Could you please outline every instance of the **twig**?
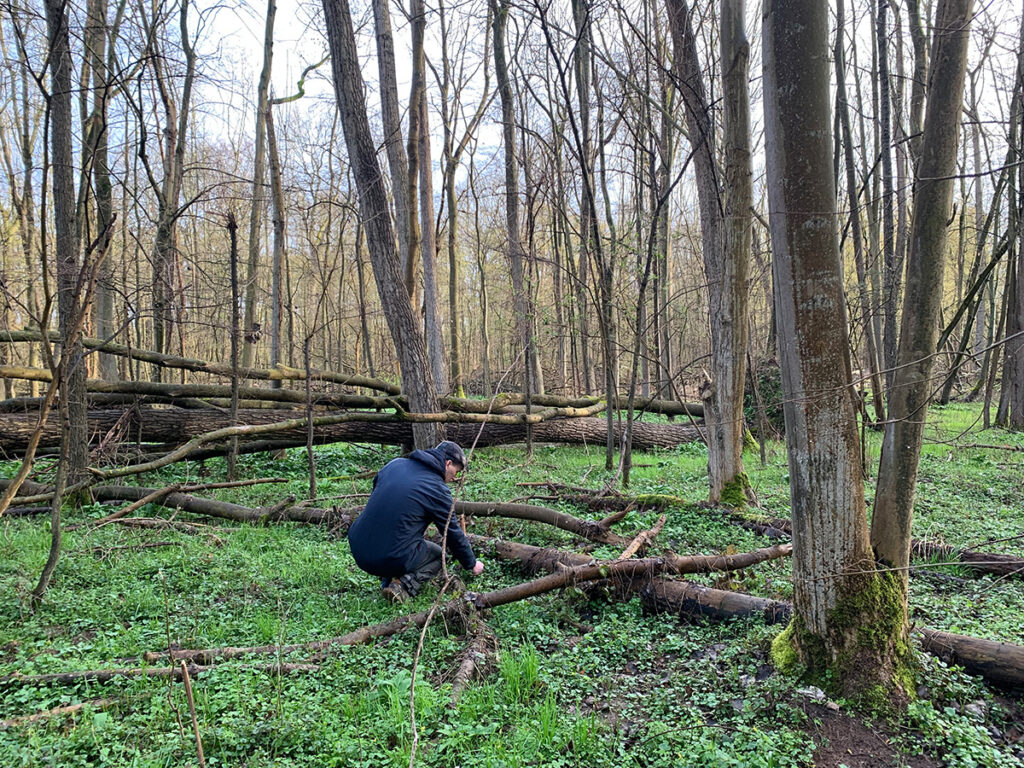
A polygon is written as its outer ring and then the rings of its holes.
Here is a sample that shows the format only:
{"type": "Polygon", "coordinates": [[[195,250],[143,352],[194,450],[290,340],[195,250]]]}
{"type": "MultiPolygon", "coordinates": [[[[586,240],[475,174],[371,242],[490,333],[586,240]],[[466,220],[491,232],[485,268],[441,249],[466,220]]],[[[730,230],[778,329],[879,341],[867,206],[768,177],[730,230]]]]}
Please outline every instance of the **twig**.
{"type": "Polygon", "coordinates": [[[618,561],[627,560],[643,547],[644,547],[661,531],[667,520],[667,516],[663,513],[651,529],[639,533],[617,559],[618,561]]]}
{"type": "Polygon", "coordinates": [[[65,530],[75,530],[86,525],[90,525],[93,531],[109,523],[125,517],[138,510],[150,503],[159,500],[171,493],[181,490],[181,485],[176,483],[157,490],[119,510],[96,521],[91,524],[77,524],[72,526],[67,526],[65,530]]]}
{"type": "Polygon", "coordinates": [[[88,551],[95,553],[101,553],[104,558],[111,553],[116,551],[133,550],[174,546],[185,546],[182,542],[161,541],[159,542],[154,542],[115,546],[109,547],[97,546],[91,547],[88,551]]]}
{"type": "Polygon", "coordinates": [[[50,718],[75,713],[87,707],[101,710],[116,705],[121,699],[109,699],[101,698],[86,701],[71,705],[58,707],[36,713],[31,715],[16,717],[5,720],[0,720],[0,730],[26,725],[30,725],[50,718]]]}
{"type": "Polygon", "coordinates": [[[196,743],[198,760],[200,768],[205,768],[205,761],[197,717],[195,707],[191,683],[187,665],[183,660],[181,663],[181,669],[193,727],[196,743]]]}

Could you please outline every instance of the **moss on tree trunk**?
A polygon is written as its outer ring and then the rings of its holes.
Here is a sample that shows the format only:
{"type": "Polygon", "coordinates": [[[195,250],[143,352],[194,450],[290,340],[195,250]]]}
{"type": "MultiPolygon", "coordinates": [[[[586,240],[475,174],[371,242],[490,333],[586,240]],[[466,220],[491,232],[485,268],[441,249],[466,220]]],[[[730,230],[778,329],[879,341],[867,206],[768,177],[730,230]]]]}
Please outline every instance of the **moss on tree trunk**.
{"type": "Polygon", "coordinates": [[[774,665],[785,673],[799,675],[831,694],[847,698],[863,709],[876,712],[887,712],[903,708],[915,695],[915,657],[904,620],[906,599],[898,574],[888,571],[864,573],[847,577],[843,596],[829,615],[827,638],[809,631],[798,613],[772,643],[771,654],[774,665]]]}

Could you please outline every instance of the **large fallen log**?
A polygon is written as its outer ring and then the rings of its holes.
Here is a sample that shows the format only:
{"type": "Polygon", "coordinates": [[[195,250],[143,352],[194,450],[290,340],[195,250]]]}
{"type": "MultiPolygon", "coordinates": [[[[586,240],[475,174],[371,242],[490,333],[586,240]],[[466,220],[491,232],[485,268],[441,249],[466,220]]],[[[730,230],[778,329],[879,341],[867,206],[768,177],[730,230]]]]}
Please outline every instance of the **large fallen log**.
{"type": "MultiPolygon", "coordinates": [[[[185,407],[218,407],[232,396],[231,385],[221,383],[180,383],[125,380],[110,382],[100,379],[89,379],[85,385],[94,406],[104,403],[115,405],[128,404],[137,401],[179,404],[185,407]]],[[[408,399],[403,395],[397,394],[374,396],[313,390],[309,395],[302,389],[244,386],[239,387],[240,402],[304,406],[308,398],[314,406],[335,408],[386,409],[400,408],[409,411],[408,399]]],[[[516,393],[503,393],[490,399],[473,399],[453,397],[440,398],[443,409],[461,413],[526,414],[524,396],[516,393]]],[[[703,405],[651,398],[641,398],[634,402],[634,411],[668,415],[688,415],[695,418],[703,418],[703,405]]],[[[545,409],[591,409],[603,402],[599,397],[570,398],[548,395],[532,395],[531,413],[537,413],[545,409]]],[[[0,366],[0,377],[34,381],[51,381],[52,375],[47,369],[0,366]]],[[[39,407],[43,398],[18,397],[0,401],[0,412],[30,411],[39,407]]],[[[629,399],[620,395],[613,400],[615,408],[624,409],[629,399]]]]}
{"type": "MultiPolygon", "coordinates": [[[[668,612],[691,618],[699,616],[714,618],[761,617],[770,624],[787,622],[793,613],[789,603],[723,590],[715,589],[687,582],[662,578],[655,578],[641,581],[620,580],[612,586],[625,597],[638,593],[648,609],[660,612],[668,612]]],[[[530,572],[543,571],[557,571],[566,567],[578,567],[593,562],[590,556],[469,534],[469,538],[475,549],[503,559],[519,561],[530,572]]],[[[770,552],[780,557],[787,555],[787,550],[775,548],[757,552],[770,552]]],[[[737,568],[750,567],[754,562],[738,565],[742,561],[732,560],[737,568]]],[[[707,556],[709,564],[716,562],[716,556],[707,556]]]]}
{"type": "Polygon", "coordinates": [[[922,648],[949,663],[955,663],[976,674],[1004,686],[1024,689],[1024,647],[1006,642],[1001,642],[949,633],[924,628],[920,630],[922,648]]]}
{"type": "MultiPolygon", "coordinates": [[[[206,433],[230,426],[229,414],[215,410],[190,410],[143,407],[133,412],[127,420],[127,433],[131,441],[146,443],[181,444],[206,433]]],[[[317,426],[314,431],[314,443],[353,442],[400,445],[412,441],[412,423],[405,421],[370,423],[351,421],[346,423],[317,426]]],[[[584,444],[604,444],[606,437],[606,420],[595,417],[553,419],[533,425],[533,439],[537,442],[584,444]]],[[[485,446],[523,442],[526,438],[526,424],[465,423],[445,425],[446,438],[468,445],[485,446]]],[[[641,450],[662,447],[670,448],[699,439],[697,429],[688,425],[636,423],[634,427],[633,448],[641,450]]],[[[0,433],[0,452],[14,456],[24,450],[38,422],[34,416],[26,414],[4,415],[3,429],[0,433]]],[[[265,425],[295,419],[295,411],[275,409],[239,409],[238,424],[265,425]]],[[[89,411],[89,429],[95,438],[106,434],[123,419],[124,411],[119,409],[89,411]]],[[[278,445],[306,445],[306,429],[304,425],[273,433],[273,440],[278,445]]],[[[39,441],[42,447],[56,447],[60,441],[60,424],[47,424],[39,441]]],[[[616,425],[617,435],[621,438],[621,425],[616,425]]]]}
{"type": "MultiPolygon", "coordinates": [[[[645,606],[655,611],[675,613],[688,617],[701,616],[715,619],[760,616],[769,624],[786,622],[792,617],[792,606],[788,602],[768,599],[735,592],[719,590],[664,578],[652,578],[638,589],[645,606]]],[[[1015,688],[1024,688],[1024,646],[921,628],[919,632],[923,649],[1001,686],[1015,688]]],[[[589,562],[588,556],[470,535],[473,546],[504,559],[517,560],[529,570],[544,570],[555,571],[589,562]]],[[[632,594],[631,588],[638,586],[627,581],[611,584],[626,597],[632,594]]]]}

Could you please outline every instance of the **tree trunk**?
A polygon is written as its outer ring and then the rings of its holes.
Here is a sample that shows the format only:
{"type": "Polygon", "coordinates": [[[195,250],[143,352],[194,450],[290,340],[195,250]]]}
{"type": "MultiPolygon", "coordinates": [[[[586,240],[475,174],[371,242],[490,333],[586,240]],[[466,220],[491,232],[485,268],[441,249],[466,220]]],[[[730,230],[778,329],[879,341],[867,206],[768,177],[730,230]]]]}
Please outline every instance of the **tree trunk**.
{"type": "MultiPolygon", "coordinates": [[[[286,218],[281,169],[272,104],[267,104],[266,123],[270,172],[273,234],[273,246],[271,266],[271,314],[270,337],[270,364],[272,368],[281,363],[281,334],[283,314],[284,267],[285,261],[285,232],[286,218]]],[[[279,381],[271,386],[281,386],[279,381]]]]}
{"type": "Polygon", "coordinates": [[[524,374],[523,393],[528,397],[534,392],[532,376],[533,337],[530,326],[530,314],[524,265],[525,261],[519,226],[519,164],[516,155],[514,99],[508,72],[505,35],[509,5],[506,0],[490,0],[494,45],[495,70],[502,112],[504,158],[506,246],[512,281],[513,308],[520,352],[519,356],[524,374]]]}
{"type": "MultiPolygon", "coordinates": [[[[265,175],[267,119],[269,111],[269,89],[273,58],[273,39],[276,10],[276,0],[268,0],[264,35],[263,64],[258,85],[256,112],[254,157],[253,163],[252,197],[250,204],[248,247],[248,257],[246,262],[244,331],[247,335],[256,333],[258,321],[256,311],[259,255],[263,241],[261,224],[266,200],[264,179],[265,175]]],[[[241,367],[251,368],[256,344],[247,341],[242,350],[241,367]]]]}
{"type": "Polygon", "coordinates": [[[414,42],[418,41],[413,50],[413,80],[420,85],[413,90],[416,101],[410,101],[410,108],[419,112],[417,140],[419,165],[418,172],[421,257],[423,266],[423,293],[424,329],[433,380],[438,395],[448,395],[449,382],[438,303],[438,292],[436,274],[437,254],[433,194],[431,147],[430,141],[428,100],[426,93],[426,65],[423,45],[426,23],[426,8],[424,0],[412,0],[413,12],[414,42]]]}
{"type": "Polygon", "coordinates": [[[387,0],[371,0],[374,18],[384,141],[392,180],[391,191],[394,202],[394,216],[398,239],[398,253],[401,260],[400,273],[404,276],[409,270],[406,264],[410,254],[409,237],[410,204],[408,197],[408,160],[402,140],[401,119],[397,91],[397,82],[393,36],[387,0]]]}
{"type": "MultiPolygon", "coordinates": [[[[112,235],[110,226],[113,216],[112,189],[109,166],[107,108],[109,90],[114,86],[110,81],[106,58],[107,14],[107,0],[90,0],[88,9],[85,46],[88,51],[92,93],[92,109],[86,124],[83,144],[86,160],[82,167],[91,168],[96,209],[96,233],[104,238],[97,248],[104,252],[112,235]]],[[[101,338],[112,338],[115,334],[114,301],[116,294],[112,259],[103,259],[95,288],[95,299],[92,310],[95,335],[101,338]]],[[[98,373],[105,381],[115,381],[118,377],[116,358],[101,352],[98,356],[98,373]]]]}
{"type": "Polygon", "coordinates": [[[837,104],[841,128],[848,203],[851,211],[850,216],[856,274],[858,279],[858,295],[871,380],[873,408],[876,422],[885,420],[882,379],[879,365],[878,342],[874,332],[873,315],[864,248],[860,209],[855,172],[853,139],[850,124],[848,98],[847,100],[844,35],[845,25],[843,0],[837,0],[836,7],[837,25],[834,57],[836,64],[837,92],[837,104]]]}
{"type": "Polygon", "coordinates": [[[750,243],[750,212],[752,201],[749,138],[749,107],[746,87],[749,52],[745,37],[742,3],[732,0],[722,3],[722,45],[725,140],[726,184],[720,188],[713,123],[686,0],[667,0],[674,51],[674,67],[679,78],[693,156],[700,212],[702,252],[708,289],[712,355],[711,378],[702,388],[708,431],[709,465],[709,500],[742,507],[749,500],[749,483],[743,470],[742,449],[745,426],[742,405],[746,372],[747,306],[747,278],[750,243]]]}
{"type": "Polygon", "coordinates": [[[781,663],[794,651],[811,675],[831,681],[836,690],[852,697],[880,689],[900,700],[900,685],[906,685],[906,619],[885,576],[875,573],[868,537],[861,459],[838,242],[829,109],[828,8],[825,4],[784,0],[768,0],[763,10],[763,45],[767,173],[794,540],[793,569],[795,620],[777,639],[772,649],[781,663]]]}
{"type": "Polygon", "coordinates": [[[933,385],[931,378],[941,305],[947,230],[956,164],[968,40],[973,0],[942,0],[937,11],[928,101],[914,200],[913,222],[897,365],[889,395],[889,418],[884,435],[872,521],[871,542],[878,561],[896,568],[901,589],[902,611],[906,616],[906,567],[909,561],[914,494],[928,402],[933,385]]]}
{"type": "MultiPolygon", "coordinates": [[[[179,209],[183,180],[185,147],[196,61],[196,56],[188,37],[188,0],[183,0],[179,14],[179,26],[186,65],[182,87],[180,103],[176,103],[162,64],[163,55],[158,46],[155,32],[148,29],[155,77],[163,105],[165,122],[163,133],[163,179],[159,186],[154,185],[158,209],[152,261],[153,331],[153,348],[160,353],[170,352],[170,341],[176,318],[175,306],[182,298],[176,294],[175,286],[180,258],[177,242],[177,222],[183,211],[179,209]]],[[[160,381],[161,369],[155,366],[152,370],[153,381],[160,381]]],[[[144,154],[144,138],[139,153],[144,154]]]]}
{"type": "MultiPolygon", "coordinates": [[[[411,308],[399,268],[394,235],[388,213],[388,203],[368,121],[361,78],[351,76],[359,70],[359,59],[347,0],[324,0],[324,5],[336,95],[348,150],[359,193],[360,209],[379,295],[401,365],[403,389],[409,398],[411,408],[417,412],[435,412],[438,402],[422,335],[411,308]]],[[[428,447],[437,442],[438,430],[434,425],[425,424],[414,427],[416,447],[428,447]]]]}
{"type": "MultiPolygon", "coordinates": [[[[1024,429],[1024,232],[1019,224],[1024,200],[1024,138],[1021,127],[1021,115],[1024,110],[1024,19],[1022,19],[1020,34],[1014,97],[1011,103],[1010,126],[1010,159],[1016,167],[1016,184],[1010,184],[1017,194],[1008,194],[1009,205],[1010,233],[1017,232],[1018,240],[1014,273],[1008,273],[1005,320],[1008,341],[1006,345],[1004,361],[1004,388],[1005,408],[1001,400],[999,411],[1002,418],[1002,423],[1015,430],[1024,429]]],[[[1008,269],[1013,269],[1014,263],[1011,258],[1008,269]]]]}
{"type": "Polygon", "coordinates": [[[881,202],[883,270],[883,307],[884,319],[883,342],[884,358],[888,382],[891,387],[898,346],[897,310],[900,303],[901,275],[902,264],[895,249],[893,190],[890,75],[888,61],[889,38],[886,20],[888,0],[875,0],[875,39],[878,67],[876,75],[879,98],[879,115],[878,119],[882,193],[881,202]]]}
{"type": "Polygon", "coordinates": [[[46,8],[51,76],[50,115],[50,144],[52,175],[52,216],[54,221],[58,301],[58,313],[61,341],[61,390],[62,410],[68,421],[67,442],[62,455],[63,470],[69,484],[75,484],[84,477],[88,459],[88,435],[85,370],[79,313],[83,311],[79,284],[82,272],[76,210],[72,132],[71,84],[71,56],[66,5],[60,0],[47,0],[46,8]]]}

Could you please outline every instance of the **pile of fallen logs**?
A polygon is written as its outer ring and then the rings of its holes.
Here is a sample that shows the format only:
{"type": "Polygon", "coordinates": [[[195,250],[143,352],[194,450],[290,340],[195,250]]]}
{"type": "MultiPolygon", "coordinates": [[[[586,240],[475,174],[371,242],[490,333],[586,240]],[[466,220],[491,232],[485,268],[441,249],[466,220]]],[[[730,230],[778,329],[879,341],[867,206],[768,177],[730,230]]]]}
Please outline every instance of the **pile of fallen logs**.
{"type": "MultiPolygon", "coordinates": [[[[479,659],[494,642],[477,615],[482,611],[563,588],[600,583],[603,594],[624,599],[638,594],[649,609],[682,615],[721,618],[757,616],[770,623],[786,622],[793,613],[789,603],[727,590],[715,589],[679,579],[680,575],[736,571],[791,555],[792,547],[787,542],[739,554],[682,556],[671,552],[650,556],[649,549],[665,521],[663,515],[653,527],[626,537],[610,529],[625,516],[621,511],[599,520],[585,520],[557,510],[526,504],[457,502],[456,513],[477,518],[491,516],[533,521],[549,525],[589,541],[622,549],[620,557],[598,561],[590,554],[538,547],[490,537],[471,535],[474,548],[490,557],[520,563],[529,573],[546,573],[523,583],[489,592],[469,593],[437,603],[427,611],[406,615],[387,623],[359,628],[345,635],[286,646],[148,651],[141,660],[151,665],[167,659],[167,666],[134,666],[43,675],[10,675],[0,678],[0,685],[21,682],[49,682],[100,681],[124,675],[176,677],[199,674],[220,660],[261,655],[316,654],[297,663],[249,664],[247,668],[281,672],[299,672],[317,668],[319,662],[342,647],[366,642],[427,624],[433,616],[474,628],[456,676],[464,686],[473,659],[479,659]]],[[[94,498],[104,502],[125,501],[128,506],[84,525],[131,524],[138,519],[126,516],[148,503],[201,516],[259,525],[288,521],[322,525],[342,537],[361,509],[320,508],[288,498],[264,508],[253,508],[192,495],[193,486],[170,486],[158,489],[129,486],[100,485],[93,488],[94,498]]],[[[921,628],[920,641],[924,650],[959,664],[999,685],[1024,687],[1024,647],[921,628]]],[[[29,481],[20,489],[24,497],[35,498],[51,489],[29,481]]],[[[1009,575],[1024,576],[1024,560],[1015,559],[1016,567],[1009,575]]]]}
{"type": "MultiPolygon", "coordinates": [[[[156,368],[190,372],[191,383],[87,380],[89,431],[97,445],[110,441],[132,443],[154,455],[228,425],[279,426],[239,438],[239,453],[273,450],[307,444],[307,419],[319,418],[312,435],[313,444],[350,441],[386,444],[411,444],[413,422],[443,423],[449,439],[480,446],[524,442],[530,429],[534,440],[541,442],[602,444],[606,441],[607,419],[597,417],[609,404],[597,397],[570,398],[533,394],[528,412],[523,395],[505,392],[489,400],[443,397],[439,413],[411,413],[406,399],[394,383],[371,377],[279,365],[269,369],[251,368],[232,370],[230,365],[142,350],[86,337],[84,346],[156,368]],[[236,417],[230,417],[233,380],[238,380],[236,417]],[[303,381],[305,387],[292,389],[279,386],[286,381],[303,381]],[[331,421],[321,418],[342,413],[348,418],[331,421]],[[272,386],[251,386],[250,381],[268,382],[272,386]]],[[[612,408],[683,417],[685,423],[634,423],[632,443],[635,448],[671,447],[700,438],[699,420],[703,417],[703,405],[647,397],[632,399],[618,396],[612,408]]],[[[0,431],[0,453],[11,457],[23,455],[37,427],[42,397],[17,397],[0,401],[5,430],[0,431]]],[[[0,378],[44,382],[53,379],[50,370],[4,365],[0,367],[0,378]]],[[[54,420],[43,425],[38,447],[42,452],[60,445],[60,427],[54,420]]],[[[0,331],[0,344],[36,342],[42,337],[36,331],[0,331]]],[[[201,458],[226,452],[226,444],[206,444],[189,458],[201,458]]],[[[616,426],[618,439],[622,439],[622,424],[616,426]]]]}

